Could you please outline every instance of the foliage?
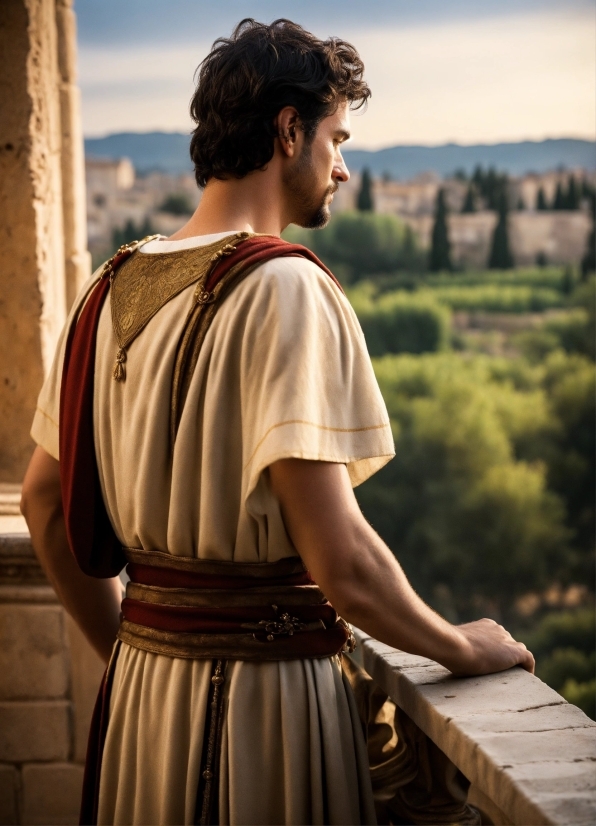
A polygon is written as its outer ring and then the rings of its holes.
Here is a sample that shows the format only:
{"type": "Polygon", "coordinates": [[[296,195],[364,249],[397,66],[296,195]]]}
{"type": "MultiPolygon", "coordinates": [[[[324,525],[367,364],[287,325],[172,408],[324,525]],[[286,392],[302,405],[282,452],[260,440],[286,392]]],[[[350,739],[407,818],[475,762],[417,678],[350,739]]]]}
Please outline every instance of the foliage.
{"type": "Polygon", "coordinates": [[[563,189],[561,183],[557,182],[553,204],[553,210],[560,210],[565,209],[565,197],[563,193],[563,189]]]}
{"type": "Polygon", "coordinates": [[[498,221],[495,228],[491,244],[491,248],[488,265],[488,269],[496,269],[507,270],[513,268],[513,258],[510,250],[508,234],[508,214],[507,195],[503,192],[500,196],[498,207],[498,221]]]}
{"type": "Polygon", "coordinates": [[[524,642],[534,654],[537,663],[536,674],[570,702],[577,705],[589,716],[596,720],[596,682],[595,678],[596,618],[593,608],[584,608],[574,611],[552,612],[541,618],[533,629],[522,636],[524,642]]]}
{"type": "Polygon", "coordinates": [[[137,224],[131,220],[127,221],[123,228],[114,229],[112,235],[112,243],[115,250],[123,245],[146,237],[155,233],[155,231],[148,217],[141,223],[137,224]]]}
{"type": "MultiPolygon", "coordinates": [[[[571,268],[544,267],[501,271],[380,275],[348,291],[364,330],[374,359],[374,366],[390,414],[397,457],[356,491],[365,516],[387,541],[419,593],[452,622],[490,616],[514,626],[527,625],[517,610],[517,597],[594,581],[595,432],[594,317],[595,277],[579,282],[571,268]],[[508,338],[521,355],[504,357],[448,351],[444,326],[438,346],[429,339],[430,320],[440,308],[522,313],[549,310],[538,326],[508,338]]],[[[523,638],[537,657],[538,675],[569,700],[594,717],[594,618],[591,610],[550,613],[523,638]]]]}
{"type": "Polygon", "coordinates": [[[572,305],[583,308],[587,315],[588,321],[586,335],[586,344],[584,352],[593,360],[596,356],[596,277],[592,276],[585,279],[577,288],[573,293],[571,300],[572,305]]]}
{"type": "Polygon", "coordinates": [[[582,197],[589,197],[591,192],[590,184],[584,180],[579,184],[574,175],[570,175],[567,180],[567,185],[559,181],[557,182],[553,202],[549,205],[546,199],[543,187],[539,187],[537,195],[536,210],[576,210],[580,208],[582,197]]]}
{"type": "MultiPolygon", "coordinates": [[[[484,286],[476,286],[464,287],[447,285],[432,288],[432,293],[438,301],[454,310],[479,311],[501,313],[512,313],[535,312],[563,306],[566,299],[558,292],[552,289],[513,285],[509,286],[502,286],[491,284],[484,286]]],[[[429,288],[422,288],[419,292],[424,294],[429,288]]]]}
{"type": "Polygon", "coordinates": [[[374,209],[374,205],[372,193],[372,180],[369,168],[364,168],[362,172],[359,192],[358,192],[356,204],[358,211],[367,212],[372,212],[374,209]]]}
{"type": "Polygon", "coordinates": [[[593,362],[577,354],[566,355],[559,349],[548,356],[543,367],[543,385],[549,397],[550,406],[561,427],[559,434],[553,442],[549,456],[549,486],[565,500],[569,523],[574,531],[573,544],[577,552],[576,563],[572,571],[577,581],[594,582],[594,559],[596,451],[596,436],[594,424],[596,417],[596,383],[593,362]]]}
{"type": "Polygon", "coordinates": [[[504,194],[506,197],[508,190],[508,179],[506,174],[500,174],[491,166],[486,172],[482,166],[477,166],[471,179],[476,190],[484,200],[486,208],[490,210],[497,210],[504,194]]]}
{"type": "Polygon", "coordinates": [[[292,226],[284,232],[284,239],[303,244],[313,251],[334,273],[345,284],[352,284],[367,275],[390,272],[401,269],[420,269],[423,261],[423,254],[418,250],[413,235],[403,222],[393,215],[364,212],[344,212],[333,217],[325,229],[312,231],[292,226]]]}
{"type": "Polygon", "coordinates": [[[159,209],[163,212],[178,216],[191,215],[194,211],[193,205],[187,193],[183,192],[179,192],[167,196],[160,206],[159,209]]]}
{"type": "Polygon", "coordinates": [[[464,214],[468,214],[476,212],[476,198],[474,185],[470,183],[468,186],[465,197],[461,212],[464,214]]]}
{"type": "Polygon", "coordinates": [[[370,284],[364,283],[348,291],[348,296],[358,316],[365,335],[369,351],[372,356],[379,356],[388,353],[419,353],[440,351],[447,348],[450,335],[450,314],[448,310],[436,302],[430,294],[390,293],[375,299],[370,284]]]}
{"type": "Polygon", "coordinates": [[[392,548],[421,595],[452,618],[467,619],[485,613],[501,618],[512,614],[514,597],[567,575],[574,562],[562,497],[547,488],[547,466],[540,454],[547,453],[560,428],[541,383],[542,373],[524,365],[482,357],[463,359],[455,354],[385,356],[375,361],[375,368],[391,417],[396,443],[396,458],[357,491],[364,513],[392,548]]]}
{"type": "Polygon", "coordinates": [[[536,208],[539,211],[545,211],[549,209],[548,205],[543,187],[540,186],[537,193],[536,208]]]}
{"type": "Polygon", "coordinates": [[[592,229],[588,241],[586,251],[582,260],[581,266],[583,278],[596,271],[596,194],[593,190],[589,190],[588,195],[590,203],[592,218],[592,229]]]}
{"type": "Polygon", "coordinates": [[[592,654],[596,647],[596,618],[593,608],[583,608],[573,611],[571,610],[546,614],[539,622],[532,631],[523,635],[523,640],[539,661],[556,650],[567,649],[574,649],[586,655],[592,654]]]}
{"type": "Polygon", "coordinates": [[[596,720],[596,678],[585,682],[579,683],[574,679],[570,677],[565,683],[560,692],[567,701],[580,707],[584,713],[592,719],[596,720]]]}
{"type": "MultiPolygon", "coordinates": [[[[559,267],[529,267],[506,271],[492,270],[468,270],[446,274],[424,273],[419,274],[397,273],[374,278],[376,288],[385,292],[396,289],[413,290],[423,287],[435,288],[444,287],[474,287],[499,286],[528,287],[534,289],[546,288],[565,295],[569,294],[569,272],[559,267]]],[[[573,278],[572,288],[575,282],[573,278]]]]}
{"type": "Polygon", "coordinates": [[[533,362],[537,363],[541,362],[552,352],[558,349],[562,349],[569,353],[580,353],[593,356],[593,338],[591,334],[593,328],[588,313],[583,309],[576,309],[565,314],[545,321],[537,328],[519,333],[513,339],[513,343],[533,362]]]}
{"type": "Polygon", "coordinates": [[[449,271],[453,269],[450,254],[450,243],[448,235],[447,218],[447,209],[444,190],[440,188],[437,194],[434,223],[432,231],[430,256],[429,261],[429,270],[432,272],[449,271]]]}

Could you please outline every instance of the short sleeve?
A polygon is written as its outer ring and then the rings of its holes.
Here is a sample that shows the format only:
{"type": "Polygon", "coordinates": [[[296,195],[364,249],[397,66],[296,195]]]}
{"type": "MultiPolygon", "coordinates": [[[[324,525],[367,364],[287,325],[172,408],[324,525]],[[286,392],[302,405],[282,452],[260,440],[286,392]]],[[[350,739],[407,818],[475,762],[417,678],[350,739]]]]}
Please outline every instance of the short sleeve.
{"type": "Polygon", "coordinates": [[[70,311],[69,316],[59,338],[51,367],[40,392],[30,434],[34,441],[58,461],[59,459],[59,420],[61,379],[68,333],[72,324],[78,316],[83,305],[97,279],[97,271],[85,282],[70,311]]]}
{"type": "Polygon", "coordinates": [[[360,325],[349,302],[331,278],[313,263],[301,258],[278,258],[266,264],[253,274],[255,286],[246,323],[241,371],[243,376],[242,409],[245,489],[248,495],[254,490],[262,471],[276,460],[290,457],[346,464],[353,487],[359,485],[389,461],[395,453],[388,413],[377,383],[360,325]]]}

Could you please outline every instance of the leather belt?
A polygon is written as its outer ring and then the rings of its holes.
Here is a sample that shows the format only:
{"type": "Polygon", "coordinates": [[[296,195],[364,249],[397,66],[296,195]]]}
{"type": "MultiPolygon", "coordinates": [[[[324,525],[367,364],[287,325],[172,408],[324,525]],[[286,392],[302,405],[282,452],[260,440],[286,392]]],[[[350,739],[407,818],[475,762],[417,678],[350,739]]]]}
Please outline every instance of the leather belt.
{"type": "Polygon", "coordinates": [[[278,562],[249,564],[178,557],[166,553],[125,548],[130,579],[122,606],[122,620],[118,635],[120,640],[139,649],[168,656],[195,659],[227,659],[265,661],[328,657],[353,649],[353,636],[349,625],[341,619],[310,576],[299,558],[284,559],[278,562]]]}

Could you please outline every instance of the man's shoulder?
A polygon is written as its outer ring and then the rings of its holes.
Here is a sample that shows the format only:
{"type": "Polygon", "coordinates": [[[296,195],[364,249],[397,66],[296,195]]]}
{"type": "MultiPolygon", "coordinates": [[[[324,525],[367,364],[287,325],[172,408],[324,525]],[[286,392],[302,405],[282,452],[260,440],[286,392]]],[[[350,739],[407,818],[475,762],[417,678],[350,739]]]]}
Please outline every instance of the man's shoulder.
{"type": "Polygon", "coordinates": [[[265,295],[280,291],[285,294],[292,293],[296,295],[304,295],[318,293],[328,294],[333,297],[340,296],[341,292],[330,276],[319,266],[314,262],[305,257],[298,255],[291,256],[277,256],[259,265],[255,269],[246,279],[247,290],[256,291],[265,295]]]}

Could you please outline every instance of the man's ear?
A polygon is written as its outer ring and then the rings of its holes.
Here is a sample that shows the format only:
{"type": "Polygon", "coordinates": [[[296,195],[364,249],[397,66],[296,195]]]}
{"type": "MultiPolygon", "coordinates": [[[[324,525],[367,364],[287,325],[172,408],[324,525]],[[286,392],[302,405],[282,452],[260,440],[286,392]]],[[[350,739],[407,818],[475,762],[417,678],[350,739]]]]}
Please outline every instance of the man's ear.
{"type": "Polygon", "coordinates": [[[275,120],[275,128],[282,152],[291,157],[295,154],[296,148],[296,141],[298,136],[299,118],[298,112],[293,106],[288,106],[281,109],[275,120]]]}

